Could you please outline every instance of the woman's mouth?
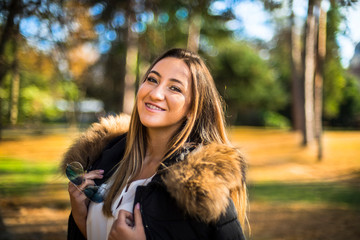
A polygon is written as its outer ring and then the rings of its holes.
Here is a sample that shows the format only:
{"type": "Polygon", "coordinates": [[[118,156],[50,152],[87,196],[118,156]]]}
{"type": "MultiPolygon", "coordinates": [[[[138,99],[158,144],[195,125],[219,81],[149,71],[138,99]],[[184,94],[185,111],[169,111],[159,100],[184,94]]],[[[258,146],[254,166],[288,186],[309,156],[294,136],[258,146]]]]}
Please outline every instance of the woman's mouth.
{"type": "Polygon", "coordinates": [[[159,111],[163,111],[165,110],[159,107],[149,103],[145,103],[146,107],[150,109],[159,111]]]}

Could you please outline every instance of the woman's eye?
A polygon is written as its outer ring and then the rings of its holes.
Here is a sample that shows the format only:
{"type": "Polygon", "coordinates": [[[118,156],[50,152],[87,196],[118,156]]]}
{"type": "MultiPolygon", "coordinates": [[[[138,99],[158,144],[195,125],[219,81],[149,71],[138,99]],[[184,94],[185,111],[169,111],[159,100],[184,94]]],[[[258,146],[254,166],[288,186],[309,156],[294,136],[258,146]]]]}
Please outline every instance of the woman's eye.
{"type": "Polygon", "coordinates": [[[175,91],[181,93],[181,89],[180,88],[175,86],[171,86],[170,89],[170,90],[175,91]]]}
{"type": "Polygon", "coordinates": [[[157,80],[156,79],[152,77],[148,77],[147,80],[148,81],[153,83],[157,83],[157,80]]]}

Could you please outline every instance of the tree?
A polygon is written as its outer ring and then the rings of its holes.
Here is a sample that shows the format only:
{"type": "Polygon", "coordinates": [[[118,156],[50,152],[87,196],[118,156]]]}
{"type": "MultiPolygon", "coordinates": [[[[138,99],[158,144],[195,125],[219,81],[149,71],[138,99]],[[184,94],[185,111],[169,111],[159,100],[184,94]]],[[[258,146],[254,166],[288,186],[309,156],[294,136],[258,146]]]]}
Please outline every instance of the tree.
{"type": "Polygon", "coordinates": [[[308,10],[305,31],[305,45],[304,80],[304,97],[305,119],[305,123],[303,139],[303,144],[307,145],[313,141],[315,136],[314,113],[314,84],[315,64],[316,54],[315,56],[316,36],[317,30],[316,25],[316,21],[314,13],[316,4],[315,0],[308,0],[308,10]]]}
{"type": "Polygon", "coordinates": [[[318,160],[321,160],[323,156],[322,132],[322,116],[323,106],[322,108],[323,102],[323,86],[324,64],[326,53],[326,13],[320,2],[319,8],[320,8],[318,29],[317,52],[316,66],[315,79],[314,104],[315,118],[315,137],[317,141],[318,149],[318,155],[317,153],[318,160]]]}
{"type": "Polygon", "coordinates": [[[222,47],[218,49],[218,55],[208,58],[213,71],[213,75],[218,89],[228,105],[227,111],[230,124],[255,124],[264,125],[262,114],[268,111],[275,111],[282,108],[286,103],[287,99],[285,91],[275,73],[270,67],[267,62],[259,57],[257,51],[249,44],[245,42],[239,42],[227,39],[223,40],[216,45],[222,47]]]}
{"type": "MultiPolygon", "coordinates": [[[[0,46],[0,87],[3,88],[5,80],[10,77],[12,81],[12,96],[11,106],[9,110],[13,125],[17,122],[18,114],[18,107],[20,100],[19,82],[22,81],[22,63],[18,56],[18,52],[21,47],[27,43],[23,39],[29,39],[34,40],[31,44],[41,46],[46,42],[47,46],[56,44],[56,33],[54,29],[57,27],[62,26],[63,14],[61,1],[54,0],[50,1],[40,0],[29,1],[15,0],[0,1],[0,15],[3,20],[0,26],[1,33],[0,46]],[[31,21],[42,24],[41,34],[34,33],[30,33],[32,28],[27,28],[23,26],[31,21]],[[21,31],[21,25],[23,28],[21,31]]],[[[3,109],[4,105],[4,96],[0,96],[0,116],[4,115],[3,109]]],[[[1,116],[0,125],[0,130],[1,132],[3,118],[1,116]]]]}
{"type": "Polygon", "coordinates": [[[291,82],[292,104],[292,109],[293,129],[299,131],[304,132],[304,108],[303,110],[304,102],[304,93],[303,95],[304,88],[303,81],[302,83],[303,73],[302,53],[301,44],[301,36],[299,32],[298,27],[295,23],[295,15],[293,9],[293,0],[290,0],[289,6],[291,10],[290,19],[291,37],[290,41],[291,55],[291,82]]]}

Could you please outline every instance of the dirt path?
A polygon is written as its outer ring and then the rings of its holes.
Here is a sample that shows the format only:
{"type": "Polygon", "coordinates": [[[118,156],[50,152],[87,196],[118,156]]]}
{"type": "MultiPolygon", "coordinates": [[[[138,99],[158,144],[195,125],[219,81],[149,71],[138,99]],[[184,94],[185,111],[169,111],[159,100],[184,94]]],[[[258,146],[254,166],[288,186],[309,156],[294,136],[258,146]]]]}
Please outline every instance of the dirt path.
{"type": "Polygon", "coordinates": [[[347,209],[335,208],[312,205],[312,206],[301,205],[285,206],[252,203],[251,207],[250,220],[252,232],[252,235],[250,239],[259,240],[302,240],[306,239],[319,240],[332,240],[336,239],[343,240],[360,240],[360,230],[359,226],[360,220],[360,211],[356,211],[347,209]]]}

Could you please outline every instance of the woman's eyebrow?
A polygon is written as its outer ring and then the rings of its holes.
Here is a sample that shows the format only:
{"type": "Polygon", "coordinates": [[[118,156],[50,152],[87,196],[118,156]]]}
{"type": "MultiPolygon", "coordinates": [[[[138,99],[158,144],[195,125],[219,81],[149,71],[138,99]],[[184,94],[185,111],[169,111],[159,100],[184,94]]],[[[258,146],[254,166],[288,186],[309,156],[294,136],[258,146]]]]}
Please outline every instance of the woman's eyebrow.
{"type": "MultiPolygon", "coordinates": [[[[172,78],[168,80],[170,80],[170,81],[179,83],[180,84],[184,86],[183,82],[177,79],[173,78],[172,78]]],[[[151,70],[149,73],[149,74],[152,73],[158,76],[159,77],[161,77],[161,74],[158,72],[154,70],[151,70]]]]}
{"type": "Polygon", "coordinates": [[[154,70],[151,70],[149,73],[149,74],[152,73],[156,74],[157,76],[161,77],[161,74],[154,70]]]}
{"type": "Polygon", "coordinates": [[[183,82],[177,79],[172,78],[168,80],[170,80],[170,81],[178,83],[184,86],[183,82]]]}

